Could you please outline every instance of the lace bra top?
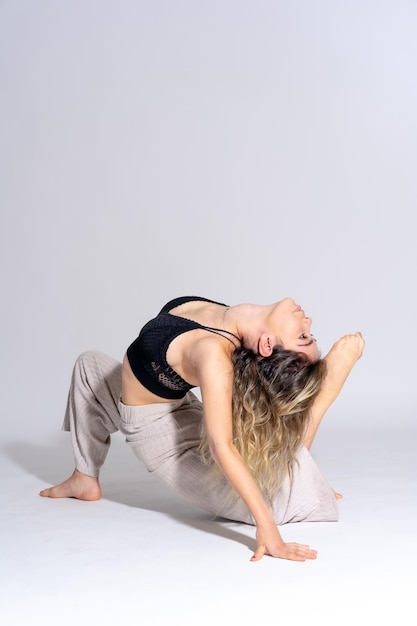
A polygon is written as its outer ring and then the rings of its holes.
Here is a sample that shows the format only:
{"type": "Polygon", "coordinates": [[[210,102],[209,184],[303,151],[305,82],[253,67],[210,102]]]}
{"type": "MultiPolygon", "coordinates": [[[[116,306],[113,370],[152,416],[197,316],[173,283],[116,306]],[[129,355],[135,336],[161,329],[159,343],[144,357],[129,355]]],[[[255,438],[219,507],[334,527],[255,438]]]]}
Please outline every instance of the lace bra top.
{"type": "Polygon", "coordinates": [[[190,330],[201,329],[217,334],[234,343],[230,337],[234,337],[240,343],[240,338],[228,331],[220,329],[204,326],[192,320],[171,314],[169,311],[186,302],[200,301],[227,306],[223,304],[209,299],[195,296],[177,298],[167,303],[161,310],[156,317],[149,321],[142,329],[139,335],[127,349],[127,357],[132,371],[137,379],[151,392],[163,398],[170,399],[179,399],[185,396],[188,391],[195,386],[186,381],[168,365],[166,358],[168,347],[174,338],[190,330]]]}

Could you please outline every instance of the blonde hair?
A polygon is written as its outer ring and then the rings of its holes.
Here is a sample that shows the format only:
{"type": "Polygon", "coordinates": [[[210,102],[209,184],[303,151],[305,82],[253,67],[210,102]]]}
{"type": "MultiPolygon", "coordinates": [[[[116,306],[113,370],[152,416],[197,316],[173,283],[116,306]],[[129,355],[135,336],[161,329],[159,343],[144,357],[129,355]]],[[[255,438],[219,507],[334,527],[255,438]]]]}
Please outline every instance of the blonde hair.
{"type": "MultiPolygon", "coordinates": [[[[271,500],[288,475],[292,480],[292,470],[305,430],[311,406],[319,391],[326,372],[326,363],[322,359],[312,363],[305,354],[275,347],[271,356],[266,357],[244,348],[237,348],[232,355],[234,374],[233,399],[233,431],[234,443],[267,499],[271,500]]],[[[200,449],[204,456],[208,457],[207,439],[204,434],[200,449]]]]}

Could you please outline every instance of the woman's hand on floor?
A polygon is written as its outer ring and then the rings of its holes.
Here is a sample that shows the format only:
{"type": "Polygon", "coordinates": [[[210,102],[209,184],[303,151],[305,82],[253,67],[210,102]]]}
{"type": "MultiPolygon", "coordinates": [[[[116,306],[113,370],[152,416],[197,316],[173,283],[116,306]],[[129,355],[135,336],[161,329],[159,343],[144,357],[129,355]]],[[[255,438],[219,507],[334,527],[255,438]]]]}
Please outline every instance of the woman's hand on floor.
{"type": "Polygon", "coordinates": [[[287,543],[283,542],[276,528],[276,533],[272,532],[268,533],[263,532],[258,528],[256,533],[257,547],[254,554],[250,560],[253,561],[259,561],[265,554],[277,558],[299,561],[304,561],[308,559],[316,559],[317,555],[317,551],[313,550],[307,545],[295,543],[287,543]]]}

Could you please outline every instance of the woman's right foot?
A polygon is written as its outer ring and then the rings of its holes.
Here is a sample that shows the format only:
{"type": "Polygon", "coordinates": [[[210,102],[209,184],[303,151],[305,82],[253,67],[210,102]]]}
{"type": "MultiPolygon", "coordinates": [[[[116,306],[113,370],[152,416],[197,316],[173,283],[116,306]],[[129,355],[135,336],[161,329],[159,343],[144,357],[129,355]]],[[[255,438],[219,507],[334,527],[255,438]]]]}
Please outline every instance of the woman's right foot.
{"type": "Polygon", "coordinates": [[[77,470],[74,470],[74,473],[65,481],[53,487],[42,490],[39,495],[52,498],[76,498],[82,500],[90,501],[99,500],[101,496],[101,489],[99,483],[98,478],[83,474],[77,470]]]}

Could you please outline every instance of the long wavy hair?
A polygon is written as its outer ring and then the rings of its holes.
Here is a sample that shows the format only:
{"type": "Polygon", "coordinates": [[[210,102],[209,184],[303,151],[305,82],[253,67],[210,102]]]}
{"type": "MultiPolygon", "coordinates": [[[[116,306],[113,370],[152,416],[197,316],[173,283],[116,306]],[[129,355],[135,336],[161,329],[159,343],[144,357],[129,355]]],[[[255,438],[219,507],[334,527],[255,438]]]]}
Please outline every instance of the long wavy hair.
{"type": "MultiPolygon", "coordinates": [[[[264,357],[248,349],[238,347],[232,354],[234,373],[233,398],[233,431],[234,443],[250,470],[265,496],[271,500],[288,475],[292,481],[292,470],[308,421],[310,409],[319,391],[326,372],[326,364],[324,360],[310,361],[305,354],[275,347],[271,356],[264,357]]],[[[207,439],[204,435],[200,449],[207,460],[209,453],[207,439]]]]}

